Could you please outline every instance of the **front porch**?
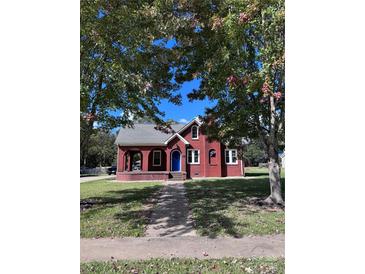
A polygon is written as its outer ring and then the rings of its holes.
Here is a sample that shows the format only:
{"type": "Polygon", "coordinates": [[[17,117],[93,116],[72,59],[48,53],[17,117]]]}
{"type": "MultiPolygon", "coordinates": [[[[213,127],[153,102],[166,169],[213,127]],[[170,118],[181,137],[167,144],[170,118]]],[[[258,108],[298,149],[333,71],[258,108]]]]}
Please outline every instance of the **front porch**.
{"type": "Polygon", "coordinates": [[[118,159],[116,179],[122,181],[142,181],[153,180],[157,181],[176,180],[185,180],[187,177],[185,155],[185,148],[176,148],[172,149],[162,146],[146,147],[134,147],[118,146],[118,159]]]}
{"type": "Polygon", "coordinates": [[[186,172],[179,172],[159,171],[126,171],[122,172],[117,172],[117,180],[124,181],[150,181],[148,180],[157,181],[178,180],[186,180],[186,172]]]}

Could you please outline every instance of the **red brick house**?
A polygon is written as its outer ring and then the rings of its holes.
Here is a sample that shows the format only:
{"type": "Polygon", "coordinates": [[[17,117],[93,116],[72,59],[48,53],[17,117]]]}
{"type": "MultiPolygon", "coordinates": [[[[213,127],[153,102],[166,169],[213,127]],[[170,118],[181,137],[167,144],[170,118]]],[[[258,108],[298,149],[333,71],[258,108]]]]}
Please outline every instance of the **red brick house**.
{"type": "Polygon", "coordinates": [[[126,128],[119,131],[116,141],[118,147],[117,170],[117,180],[123,181],[146,180],[179,180],[188,178],[205,177],[214,177],[243,176],[244,172],[244,167],[242,161],[237,158],[237,149],[233,149],[226,147],[223,143],[216,141],[209,141],[201,128],[201,122],[196,118],[186,124],[178,124],[172,125],[174,133],[169,134],[156,130],[154,124],[135,124],[133,128],[126,128]]]}

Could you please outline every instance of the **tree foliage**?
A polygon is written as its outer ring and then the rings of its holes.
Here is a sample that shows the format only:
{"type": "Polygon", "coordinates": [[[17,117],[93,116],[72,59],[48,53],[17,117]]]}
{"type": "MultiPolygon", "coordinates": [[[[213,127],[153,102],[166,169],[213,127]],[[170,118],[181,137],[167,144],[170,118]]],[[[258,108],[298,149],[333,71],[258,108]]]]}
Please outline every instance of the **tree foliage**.
{"type": "Polygon", "coordinates": [[[165,46],[170,25],[149,1],[120,1],[98,0],[81,1],[80,65],[81,91],[81,117],[90,124],[94,121],[103,126],[113,127],[133,124],[131,118],[148,117],[159,123],[163,123],[163,113],[157,107],[162,98],[179,105],[181,99],[179,95],[174,93],[178,85],[172,81],[173,74],[171,70],[174,60],[173,52],[165,46]]]}
{"type": "Polygon", "coordinates": [[[80,140],[81,159],[85,159],[96,122],[98,127],[111,128],[129,126],[133,126],[133,120],[147,119],[157,124],[163,129],[169,126],[163,119],[164,113],[158,109],[158,105],[163,99],[176,104],[181,104],[181,97],[176,91],[179,85],[173,81],[173,69],[176,58],[175,53],[165,46],[174,28],[174,16],[166,17],[158,10],[165,8],[164,0],[160,2],[142,1],[94,0],[86,0],[80,2],[81,29],[80,34],[80,140]]]}
{"type": "Polygon", "coordinates": [[[116,163],[116,147],[114,143],[116,135],[104,129],[98,129],[91,135],[88,147],[86,152],[83,157],[81,157],[80,161],[81,166],[93,167],[100,166],[110,166],[116,163]]]}
{"type": "Polygon", "coordinates": [[[284,138],[284,100],[285,96],[284,75],[284,1],[278,0],[254,0],[240,1],[188,1],[180,8],[189,12],[189,17],[194,26],[188,31],[176,33],[178,44],[177,49],[184,57],[175,77],[181,82],[197,78],[201,79],[201,86],[189,95],[191,100],[208,98],[217,100],[217,105],[207,111],[206,121],[208,122],[210,135],[228,141],[242,142],[240,137],[261,138],[267,146],[270,142],[270,133],[275,135],[275,145],[284,138]],[[271,124],[272,112],[271,103],[274,107],[275,125],[271,124]]]}
{"type": "Polygon", "coordinates": [[[268,157],[267,153],[264,148],[264,145],[258,140],[252,140],[249,144],[245,146],[245,149],[243,155],[243,161],[244,159],[246,165],[249,166],[256,166],[260,163],[266,163],[268,159],[268,157]]]}

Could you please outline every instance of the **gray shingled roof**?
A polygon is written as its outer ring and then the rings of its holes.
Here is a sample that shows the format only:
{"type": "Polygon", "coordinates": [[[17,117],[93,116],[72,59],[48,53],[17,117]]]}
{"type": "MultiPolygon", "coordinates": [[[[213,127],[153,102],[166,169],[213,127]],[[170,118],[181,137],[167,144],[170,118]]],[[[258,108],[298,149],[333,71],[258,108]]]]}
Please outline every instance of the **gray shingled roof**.
{"type": "MultiPolygon", "coordinates": [[[[153,124],[134,124],[134,128],[121,128],[116,139],[115,143],[119,145],[164,145],[164,141],[165,141],[174,134],[167,134],[154,128],[156,126],[153,124]]],[[[182,128],[185,124],[175,124],[171,126],[173,130],[177,131],[182,128]]]]}

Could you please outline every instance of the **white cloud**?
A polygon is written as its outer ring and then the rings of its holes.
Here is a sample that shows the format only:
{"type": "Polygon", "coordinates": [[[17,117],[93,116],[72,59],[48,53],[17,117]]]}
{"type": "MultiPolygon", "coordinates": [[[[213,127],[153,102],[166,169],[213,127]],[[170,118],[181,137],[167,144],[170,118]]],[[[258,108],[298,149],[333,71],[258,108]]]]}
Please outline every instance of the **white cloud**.
{"type": "Polygon", "coordinates": [[[189,121],[187,119],[183,118],[179,120],[179,123],[186,123],[189,121]]]}

